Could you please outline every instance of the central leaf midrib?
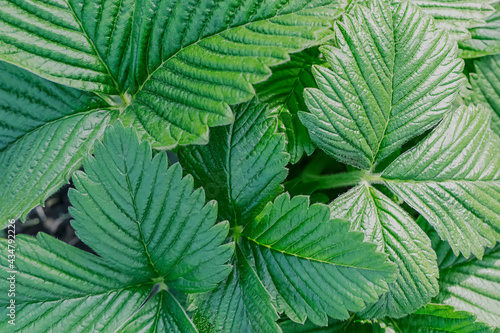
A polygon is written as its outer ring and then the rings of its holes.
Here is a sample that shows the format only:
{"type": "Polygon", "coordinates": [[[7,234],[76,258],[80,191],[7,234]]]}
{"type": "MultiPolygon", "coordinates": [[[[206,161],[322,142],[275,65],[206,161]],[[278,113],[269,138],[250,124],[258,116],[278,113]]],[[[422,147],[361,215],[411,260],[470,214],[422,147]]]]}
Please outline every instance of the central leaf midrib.
{"type": "Polygon", "coordinates": [[[51,125],[55,123],[64,121],[71,118],[78,116],[92,114],[104,111],[109,111],[109,113],[116,110],[119,110],[119,107],[110,106],[106,106],[101,108],[96,108],[88,110],[80,111],[70,114],[64,115],[61,117],[53,119],[47,122],[45,122],[33,128],[5,146],[4,148],[0,149],[0,153],[7,150],[26,137],[42,129],[47,126],[51,125]]]}
{"type": "MultiPolygon", "coordinates": [[[[175,52],[164,60],[152,71],[148,75],[141,85],[140,84],[136,91],[133,92],[132,97],[134,98],[143,88],[146,84],[156,72],[160,69],[169,61],[177,56],[181,52],[186,49],[212,37],[220,35],[225,32],[234,29],[245,27],[248,25],[264,21],[268,21],[274,18],[287,15],[294,14],[303,10],[307,5],[307,1],[303,7],[294,11],[283,14],[280,13],[280,9],[281,11],[285,5],[284,5],[278,10],[276,15],[265,18],[262,19],[241,24],[242,25],[229,26],[224,29],[202,37],[199,37],[199,39],[191,43],[181,47],[175,52]]],[[[322,5],[313,8],[319,8],[324,7],[327,5],[322,5]]]]}
{"type": "MultiPolygon", "coordinates": [[[[245,235],[240,236],[243,237],[259,246],[267,248],[273,251],[281,253],[285,255],[296,257],[303,260],[311,261],[329,265],[342,267],[356,269],[356,270],[371,271],[378,271],[375,269],[368,268],[366,267],[362,267],[352,266],[344,264],[334,263],[314,258],[306,257],[299,256],[299,255],[274,248],[270,245],[258,242],[257,240],[245,235]]],[[[337,255],[343,255],[341,254],[346,253],[348,252],[344,252],[337,255]]]]}
{"type": "Polygon", "coordinates": [[[100,53],[95,45],[93,41],[88,34],[83,25],[83,24],[79,18],[69,0],[65,0],[66,3],[70,11],[76,22],[79,26],[83,35],[84,35],[87,40],[92,48],[99,61],[103,66],[107,72],[112,81],[115,86],[116,90],[119,94],[123,93],[120,88],[120,86],[118,82],[113,75],[108,65],[103,59],[100,53]]]}

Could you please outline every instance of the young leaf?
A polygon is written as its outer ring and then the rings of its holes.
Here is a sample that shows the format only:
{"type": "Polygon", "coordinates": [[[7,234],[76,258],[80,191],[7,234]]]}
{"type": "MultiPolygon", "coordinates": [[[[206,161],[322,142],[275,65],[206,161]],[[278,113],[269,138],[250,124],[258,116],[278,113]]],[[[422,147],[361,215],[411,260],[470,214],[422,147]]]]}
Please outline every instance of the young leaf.
{"type": "Polygon", "coordinates": [[[224,219],[229,220],[233,225],[248,223],[258,214],[268,202],[272,200],[283,191],[282,183],[287,174],[288,154],[284,153],[285,145],[283,134],[276,134],[277,118],[269,116],[269,111],[267,106],[254,99],[248,102],[233,108],[236,118],[233,124],[225,127],[214,128],[211,132],[209,145],[202,146],[182,147],[179,151],[179,159],[184,168],[195,177],[197,184],[204,186],[208,199],[216,199],[220,207],[219,215],[224,219]]]}
{"type": "Polygon", "coordinates": [[[470,73],[470,79],[474,94],[472,95],[473,101],[477,104],[481,104],[491,109],[491,129],[498,135],[500,135],[500,55],[496,56],[488,56],[474,62],[476,73],[470,73]]]}
{"type": "Polygon", "coordinates": [[[93,94],[55,84],[10,64],[0,62],[0,169],[2,173],[0,180],[0,215],[4,222],[11,218],[24,218],[33,207],[40,204],[64,184],[68,182],[73,172],[81,166],[83,158],[92,150],[94,141],[101,136],[110,119],[117,116],[117,108],[109,105],[93,94]]]}
{"type": "Polygon", "coordinates": [[[265,288],[246,258],[237,247],[233,271],[226,280],[219,285],[214,291],[207,295],[195,314],[193,319],[200,332],[211,333],[254,332],[266,333],[281,332],[276,322],[279,317],[271,302],[271,297],[265,288]]]}
{"type": "Polygon", "coordinates": [[[338,23],[335,30],[337,43],[341,49],[326,46],[321,48],[332,69],[314,66],[313,70],[319,89],[306,89],[305,100],[311,113],[299,113],[300,119],[308,129],[312,139],[321,149],[342,162],[364,169],[369,169],[396,150],[406,142],[435,125],[450,108],[459,86],[463,83],[462,62],[456,57],[457,47],[445,31],[436,28],[433,20],[412,4],[405,2],[391,7],[386,1],[374,0],[369,9],[359,6],[355,7],[352,15],[345,15],[343,23],[338,23]]]}
{"type": "Polygon", "coordinates": [[[294,164],[297,163],[304,153],[310,155],[314,150],[314,146],[311,141],[306,129],[299,120],[297,115],[298,111],[307,111],[307,107],[304,101],[303,92],[304,88],[309,87],[317,87],[311,71],[312,65],[317,64],[324,64],[324,60],[319,57],[319,52],[316,47],[291,55],[289,62],[283,64],[272,68],[273,72],[272,76],[262,83],[255,86],[259,100],[269,104],[270,108],[277,108],[280,117],[279,117],[285,128],[285,133],[287,141],[287,150],[290,155],[290,162],[294,164]]]}
{"type": "Polygon", "coordinates": [[[130,105],[129,115],[133,115],[133,120],[163,147],[174,147],[179,144],[207,144],[209,127],[232,123],[233,117],[229,105],[244,102],[254,95],[252,84],[262,81],[270,75],[269,66],[288,61],[289,54],[319,43],[331,35],[331,20],[338,16],[344,4],[344,0],[293,0],[283,1],[231,0],[213,1],[111,0],[101,1],[97,7],[95,3],[79,0],[35,0],[28,2],[20,0],[0,0],[0,59],[19,65],[43,77],[74,87],[112,95],[119,95],[126,105],[130,105]]]}
{"type": "Polygon", "coordinates": [[[447,115],[434,131],[416,147],[397,158],[382,174],[385,184],[395,193],[420,213],[434,227],[441,237],[449,242],[455,254],[462,252],[466,258],[472,253],[481,259],[485,246],[493,246],[500,237],[500,138],[489,129],[490,112],[481,107],[472,106],[463,107],[447,115]]]}
{"type": "Polygon", "coordinates": [[[395,280],[396,266],[388,262],[384,254],[375,252],[376,245],[364,242],[362,233],[349,231],[349,223],[342,220],[329,220],[329,207],[319,204],[309,206],[308,197],[300,196],[291,199],[287,194],[283,194],[267,206],[257,219],[245,229],[240,243],[248,254],[254,258],[259,276],[273,297],[277,299],[278,309],[297,322],[304,322],[307,317],[315,324],[325,326],[328,322],[327,316],[339,319],[347,319],[349,315],[348,311],[359,311],[368,303],[376,301],[379,294],[386,292],[390,282],[395,280]]]}
{"type": "Polygon", "coordinates": [[[351,229],[365,233],[365,240],[377,244],[379,250],[388,254],[390,260],[397,265],[399,272],[397,280],[389,285],[389,292],[381,296],[377,302],[363,311],[362,316],[370,318],[393,317],[400,317],[411,313],[429,302],[438,293],[438,284],[437,279],[439,274],[436,259],[436,255],[426,234],[404,210],[380,192],[367,185],[363,184],[356,187],[334,201],[330,205],[332,218],[341,218],[351,221],[351,229]]]}
{"type": "Polygon", "coordinates": [[[476,316],[470,313],[463,311],[455,311],[453,307],[439,304],[429,304],[413,314],[397,321],[397,325],[394,330],[398,333],[413,332],[425,333],[438,332],[463,333],[491,333],[493,329],[486,324],[476,321],[476,316]]]}
{"type": "Polygon", "coordinates": [[[453,306],[457,309],[468,311],[475,314],[479,320],[496,327],[500,327],[500,245],[497,244],[494,248],[486,252],[481,261],[475,258],[468,261],[462,260],[457,260],[441,270],[440,285],[440,293],[436,296],[436,301],[453,306]]]}
{"type": "Polygon", "coordinates": [[[473,58],[496,54],[500,53],[500,14],[498,11],[500,8],[500,4],[498,3],[494,5],[495,13],[486,18],[486,24],[475,28],[469,29],[472,39],[463,41],[459,43],[461,57],[466,58],[473,58]]]}
{"type": "MultiPolygon", "coordinates": [[[[36,332],[51,330],[70,332],[76,327],[89,331],[138,331],[139,326],[155,332],[167,327],[171,332],[196,332],[195,328],[180,305],[169,292],[173,290],[189,293],[211,292],[232,270],[226,263],[232,255],[233,244],[223,244],[228,233],[228,223],[214,224],[217,217],[216,205],[213,201],[206,204],[202,189],[193,191],[193,179],[189,176],[183,177],[178,165],[168,167],[165,152],[152,157],[149,142],[139,142],[136,132],[130,128],[125,129],[119,123],[105,133],[103,143],[95,143],[95,158],[89,158],[85,164],[86,174],[79,172],[74,177],[76,189],[69,193],[74,208],[70,211],[76,220],[73,225],[78,236],[98,253],[100,257],[82,251],[41,234],[38,239],[19,237],[16,250],[16,303],[18,320],[16,324],[36,332]],[[147,303],[146,308],[139,309],[151,291],[158,292],[147,303]],[[157,304],[153,308],[149,303],[157,304]]],[[[9,263],[5,255],[1,257],[1,287],[8,288],[9,263]]],[[[0,305],[4,310],[10,302],[6,292],[0,296],[0,305]]],[[[6,254],[10,242],[4,239],[0,243],[0,247],[6,254]]],[[[8,325],[5,320],[1,325],[8,325]]]]}

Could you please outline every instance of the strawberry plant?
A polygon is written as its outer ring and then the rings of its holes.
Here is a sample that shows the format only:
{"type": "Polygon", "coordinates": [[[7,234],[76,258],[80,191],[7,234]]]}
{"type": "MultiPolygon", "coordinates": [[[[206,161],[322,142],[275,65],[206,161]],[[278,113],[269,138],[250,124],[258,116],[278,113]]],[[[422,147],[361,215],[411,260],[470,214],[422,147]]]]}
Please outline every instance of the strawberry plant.
{"type": "Polygon", "coordinates": [[[0,0],[0,215],[6,236],[0,240],[0,332],[405,332],[492,332],[500,326],[500,33],[498,4],[488,0],[290,0],[152,1],[139,0],[0,0]],[[86,252],[44,233],[16,236],[14,219],[25,220],[27,213],[71,180],[69,212],[76,235],[92,250],[86,252]]]}

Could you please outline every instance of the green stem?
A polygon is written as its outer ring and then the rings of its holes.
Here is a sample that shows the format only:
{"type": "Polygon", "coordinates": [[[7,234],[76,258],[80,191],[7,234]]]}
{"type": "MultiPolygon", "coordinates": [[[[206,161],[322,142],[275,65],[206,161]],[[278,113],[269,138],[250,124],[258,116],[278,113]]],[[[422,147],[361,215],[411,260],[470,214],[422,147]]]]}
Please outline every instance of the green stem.
{"type": "Polygon", "coordinates": [[[330,189],[346,187],[351,186],[355,186],[359,184],[363,181],[374,182],[379,182],[383,179],[379,175],[371,174],[367,171],[363,170],[354,171],[329,175],[325,175],[303,174],[302,179],[303,183],[309,183],[314,182],[318,183],[315,189],[330,189]]]}

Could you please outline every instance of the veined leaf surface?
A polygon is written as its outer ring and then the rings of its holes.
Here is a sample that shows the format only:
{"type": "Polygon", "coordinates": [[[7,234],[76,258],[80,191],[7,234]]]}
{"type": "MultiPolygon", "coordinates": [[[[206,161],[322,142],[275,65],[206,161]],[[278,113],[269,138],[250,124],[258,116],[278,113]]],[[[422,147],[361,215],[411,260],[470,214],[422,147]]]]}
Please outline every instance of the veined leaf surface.
{"type": "Polygon", "coordinates": [[[394,281],[397,270],[384,254],[375,252],[376,245],[363,242],[363,234],[359,232],[349,232],[349,222],[342,220],[330,220],[328,207],[320,204],[309,205],[308,197],[298,196],[290,199],[289,195],[283,194],[267,206],[255,221],[246,228],[240,241],[245,251],[254,258],[259,276],[270,293],[275,298],[280,311],[284,311],[289,318],[297,322],[303,322],[307,318],[317,325],[326,326],[329,316],[338,319],[349,319],[349,311],[358,311],[364,308],[367,303],[375,302],[379,295],[388,291],[388,283],[394,281]]]}
{"type": "Polygon", "coordinates": [[[98,5],[81,0],[55,0],[13,1],[1,0],[0,5],[0,59],[16,64],[50,80],[74,87],[120,97],[131,109],[130,113],[146,132],[163,147],[174,147],[179,144],[202,144],[208,141],[208,127],[232,123],[233,117],[229,105],[244,102],[254,95],[252,84],[262,81],[271,74],[269,67],[289,60],[289,53],[317,44],[331,35],[331,21],[341,13],[344,2],[339,0],[239,1],[228,0],[218,1],[103,0],[98,5]]]}
{"type": "Polygon", "coordinates": [[[47,198],[68,181],[74,171],[80,168],[84,157],[92,151],[94,141],[101,136],[110,120],[118,115],[118,106],[111,106],[96,95],[50,82],[15,66],[0,61],[0,169],[2,173],[0,180],[0,214],[3,229],[7,220],[11,218],[24,218],[33,207],[44,202],[47,198]]]}
{"type": "Polygon", "coordinates": [[[436,230],[441,238],[449,242],[455,254],[461,253],[468,258],[471,253],[481,259],[486,246],[492,247],[500,237],[500,139],[490,128],[490,113],[482,107],[472,106],[463,107],[447,115],[432,133],[417,146],[399,157],[382,173],[382,178],[390,189],[420,213],[436,230]]]}
{"type": "Polygon", "coordinates": [[[284,135],[276,133],[277,129],[277,118],[269,115],[269,110],[266,104],[259,103],[255,98],[251,101],[234,107],[236,118],[233,124],[224,127],[214,128],[211,133],[209,145],[201,146],[182,147],[179,151],[180,162],[187,171],[194,176],[198,184],[203,185],[206,190],[208,198],[217,200],[220,207],[220,216],[235,225],[248,223],[257,216],[267,203],[272,200],[283,191],[282,183],[286,177],[288,171],[285,167],[288,162],[289,158],[285,151],[285,144],[284,135]]]}
{"type": "Polygon", "coordinates": [[[466,58],[473,58],[496,54],[500,53],[500,14],[498,11],[500,8],[500,3],[494,4],[495,13],[486,18],[486,24],[478,27],[469,29],[471,34],[471,39],[460,42],[459,45],[461,50],[460,53],[461,57],[466,58]]]}
{"type": "Polygon", "coordinates": [[[500,55],[488,56],[474,62],[476,73],[470,73],[470,80],[474,93],[472,96],[475,103],[488,107],[491,111],[491,129],[498,135],[500,135],[500,55]]]}
{"type": "Polygon", "coordinates": [[[408,213],[378,190],[366,184],[361,184],[335,200],[330,205],[332,218],[341,218],[351,221],[351,229],[364,232],[366,241],[376,243],[380,251],[388,254],[390,260],[397,265],[399,272],[397,280],[389,285],[389,292],[380,296],[378,301],[364,310],[361,315],[368,318],[401,317],[413,312],[429,302],[438,293],[438,283],[437,279],[439,274],[436,259],[436,255],[432,248],[429,238],[408,213]]]}
{"type": "MultiPolygon", "coordinates": [[[[226,263],[233,253],[233,243],[224,244],[228,231],[228,222],[216,224],[217,208],[214,202],[205,203],[205,196],[201,189],[194,191],[192,176],[183,177],[178,165],[168,167],[166,153],[159,153],[152,159],[149,142],[139,142],[136,132],[131,128],[123,128],[119,123],[105,133],[103,142],[95,143],[95,158],[91,157],[85,163],[86,174],[80,172],[74,177],[76,189],[71,192],[73,225],[78,236],[98,253],[99,257],[74,248],[48,236],[40,235],[37,240],[30,237],[19,237],[16,252],[16,313],[20,330],[39,332],[53,330],[68,332],[79,330],[121,331],[134,332],[141,330],[153,332],[163,329],[173,332],[196,332],[194,326],[172,294],[173,290],[189,293],[207,292],[215,288],[232,270],[226,263]],[[144,308],[139,309],[152,290],[156,292],[144,308]]],[[[1,286],[8,289],[9,263],[6,256],[1,256],[1,286]]],[[[10,302],[6,292],[0,296],[2,315],[6,316],[7,306],[10,302]]],[[[9,241],[2,238],[0,245],[3,252],[7,253],[9,241]]],[[[2,321],[3,331],[7,330],[8,321],[2,321]]]]}
{"type": "Polygon", "coordinates": [[[374,0],[369,9],[357,5],[352,13],[344,16],[344,21],[336,25],[336,41],[339,48],[325,46],[321,49],[332,69],[315,66],[313,70],[319,89],[306,89],[305,100],[311,113],[299,113],[301,120],[308,129],[312,139],[320,148],[340,161],[362,169],[369,169],[414,137],[435,125],[450,109],[458,88],[463,83],[462,62],[457,56],[457,47],[445,30],[436,28],[433,19],[411,3],[405,2],[392,6],[386,1],[374,0]]]}

